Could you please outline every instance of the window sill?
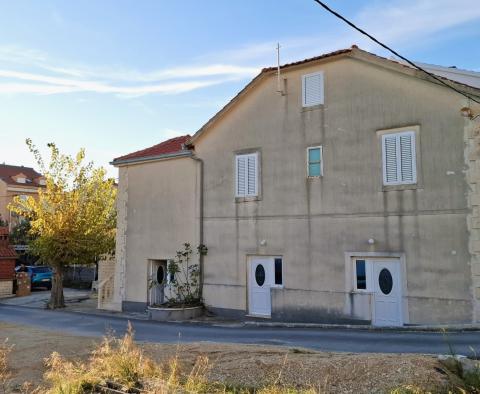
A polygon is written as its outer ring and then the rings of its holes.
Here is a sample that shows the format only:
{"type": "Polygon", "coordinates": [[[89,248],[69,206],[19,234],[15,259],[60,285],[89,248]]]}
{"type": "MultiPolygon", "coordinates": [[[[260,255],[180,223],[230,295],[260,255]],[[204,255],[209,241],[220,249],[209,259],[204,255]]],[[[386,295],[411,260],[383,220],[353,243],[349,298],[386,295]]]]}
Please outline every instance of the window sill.
{"type": "Polygon", "coordinates": [[[247,197],[235,197],[235,203],[252,202],[256,201],[260,201],[263,199],[259,196],[251,196],[247,197]]]}
{"type": "Polygon", "coordinates": [[[374,292],[370,290],[363,290],[355,289],[357,290],[353,290],[352,289],[351,294],[355,294],[370,295],[374,294],[374,292]]]}
{"type": "Polygon", "coordinates": [[[306,112],[321,109],[324,107],[324,104],[320,104],[316,105],[305,107],[302,106],[301,108],[301,112],[306,112]]]}
{"type": "Polygon", "coordinates": [[[397,185],[382,185],[382,192],[393,191],[412,190],[421,189],[424,187],[418,184],[399,184],[397,185]]]}
{"type": "Polygon", "coordinates": [[[320,176],[307,176],[307,180],[313,180],[311,181],[322,179],[323,177],[323,175],[318,175],[320,176]]]}

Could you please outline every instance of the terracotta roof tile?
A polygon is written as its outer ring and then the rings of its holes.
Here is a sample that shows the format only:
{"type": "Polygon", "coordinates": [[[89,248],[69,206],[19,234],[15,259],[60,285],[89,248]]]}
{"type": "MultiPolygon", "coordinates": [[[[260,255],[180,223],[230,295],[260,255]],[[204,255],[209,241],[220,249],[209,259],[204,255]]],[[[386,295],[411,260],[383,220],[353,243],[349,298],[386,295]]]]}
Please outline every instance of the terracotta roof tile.
{"type": "Polygon", "coordinates": [[[186,151],[189,149],[185,149],[184,144],[192,137],[189,135],[185,135],[183,136],[177,137],[170,139],[148,148],[141,150],[122,156],[118,157],[113,160],[113,163],[120,161],[132,159],[138,159],[158,156],[177,153],[182,151],[186,151]]]}
{"type": "Polygon", "coordinates": [[[11,258],[17,258],[17,255],[13,247],[9,246],[0,246],[0,259],[11,258]]]}
{"type": "Polygon", "coordinates": [[[36,182],[37,177],[38,178],[43,176],[31,167],[17,166],[3,164],[0,164],[0,179],[9,184],[21,186],[26,186],[45,187],[36,182]],[[27,179],[27,183],[22,183],[16,182],[13,177],[19,174],[24,174],[27,179]]]}
{"type": "MultiPolygon", "coordinates": [[[[357,49],[358,47],[354,45],[351,48],[343,49],[338,50],[317,56],[316,57],[308,58],[290,63],[285,64],[280,67],[282,69],[287,68],[293,66],[300,65],[306,63],[331,57],[352,52],[353,49],[357,49]]],[[[262,69],[262,72],[267,72],[277,70],[277,67],[268,67],[262,69]]]]}

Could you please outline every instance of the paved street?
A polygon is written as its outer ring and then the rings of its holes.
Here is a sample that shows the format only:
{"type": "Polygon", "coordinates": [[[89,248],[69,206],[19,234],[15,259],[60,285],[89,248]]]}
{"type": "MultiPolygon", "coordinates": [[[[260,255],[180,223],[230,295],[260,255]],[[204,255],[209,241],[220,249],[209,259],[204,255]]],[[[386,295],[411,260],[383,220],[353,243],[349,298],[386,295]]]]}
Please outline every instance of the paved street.
{"type": "MultiPolygon", "coordinates": [[[[46,290],[34,289],[30,295],[21,297],[14,297],[2,299],[0,300],[1,304],[9,305],[22,306],[26,306],[34,308],[44,308],[48,302],[51,294],[50,290],[46,290]]],[[[89,298],[91,291],[89,290],[79,290],[75,289],[65,288],[64,291],[65,302],[68,304],[70,303],[77,302],[80,300],[85,300],[89,298]]]]}
{"type": "MultiPolygon", "coordinates": [[[[325,329],[216,326],[199,324],[161,323],[149,321],[133,321],[137,340],[142,341],[171,343],[201,341],[277,345],[292,347],[302,347],[328,351],[408,353],[429,353],[440,354],[449,352],[444,336],[440,333],[414,332],[371,331],[348,329],[325,329]]],[[[49,330],[88,336],[102,336],[108,328],[120,335],[126,330],[127,322],[126,318],[97,316],[71,312],[42,310],[8,305],[0,305],[0,321],[33,326],[49,330]]],[[[451,333],[447,336],[458,354],[471,354],[470,345],[479,352],[480,348],[480,332],[451,333]]]]}

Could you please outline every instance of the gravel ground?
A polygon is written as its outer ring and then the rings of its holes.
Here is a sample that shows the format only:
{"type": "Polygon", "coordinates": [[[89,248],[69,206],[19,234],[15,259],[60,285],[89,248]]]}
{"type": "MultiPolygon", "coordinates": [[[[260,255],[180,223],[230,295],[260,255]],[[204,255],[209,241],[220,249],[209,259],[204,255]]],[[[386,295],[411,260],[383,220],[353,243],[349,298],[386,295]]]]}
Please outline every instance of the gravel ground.
{"type": "Polygon", "coordinates": [[[210,380],[236,386],[256,387],[260,385],[277,381],[289,386],[317,389],[320,393],[385,393],[396,387],[413,383],[419,386],[438,392],[448,383],[443,373],[436,369],[440,367],[435,358],[429,356],[402,354],[398,355],[334,353],[318,352],[302,349],[294,349],[252,345],[241,345],[198,343],[175,346],[171,345],[146,345],[146,351],[153,358],[159,361],[167,360],[179,354],[185,370],[189,370],[194,363],[197,357],[205,355],[209,358],[211,367],[209,375],[210,380]]]}
{"type": "MultiPolygon", "coordinates": [[[[239,345],[204,343],[170,345],[142,343],[149,356],[159,361],[167,361],[177,355],[185,371],[189,370],[199,356],[208,356],[210,365],[209,378],[213,381],[218,381],[235,386],[257,387],[261,385],[278,381],[290,386],[305,387],[313,387],[324,393],[380,393],[389,392],[391,388],[411,383],[430,388],[433,392],[437,392],[446,385],[446,377],[439,370],[439,365],[435,359],[429,356],[402,354],[398,355],[330,353],[298,349],[252,345],[239,345]]],[[[43,359],[55,351],[69,358],[85,359],[96,344],[92,338],[62,334],[29,327],[0,323],[0,342],[8,338],[8,342],[15,346],[10,361],[13,372],[13,383],[17,386],[26,381],[36,384],[40,383],[44,370],[43,359]]]]}

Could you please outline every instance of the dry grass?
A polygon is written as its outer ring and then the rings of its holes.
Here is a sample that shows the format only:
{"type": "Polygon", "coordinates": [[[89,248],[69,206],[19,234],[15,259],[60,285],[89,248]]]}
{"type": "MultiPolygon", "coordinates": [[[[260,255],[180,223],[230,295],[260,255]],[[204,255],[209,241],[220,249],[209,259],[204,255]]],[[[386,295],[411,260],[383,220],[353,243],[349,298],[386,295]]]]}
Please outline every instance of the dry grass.
{"type": "Polygon", "coordinates": [[[12,346],[8,345],[8,341],[6,340],[0,344],[0,389],[3,394],[10,392],[12,373],[8,364],[8,359],[10,354],[12,350],[12,346]]]}
{"type": "Polygon", "coordinates": [[[50,332],[23,326],[0,324],[0,339],[10,337],[9,343],[15,344],[14,352],[10,352],[10,386],[18,392],[31,394],[33,386],[43,385],[36,393],[70,394],[91,392],[94,385],[109,383],[114,387],[128,389],[141,389],[143,393],[168,393],[172,392],[215,393],[311,394],[318,393],[389,393],[396,388],[395,394],[426,394],[447,393],[449,385],[448,377],[438,371],[439,364],[433,357],[418,355],[354,354],[317,352],[304,349],[253,345],[242,345],[207,343],[172,344],[136,344],[131,334],[119,340],[109,336],[99,343],[89,338],[50,332]],[[21,386],[26,379],[32,381],[31,387],[21,386]]]}
{"type": "MultiPolygon", "coordinates": [[[[95,392],[101,387],[111,387],[124,392],[139,392],[147,394],[174,393],[248,393],[253,390],[242,387],[231,388],[219,382],[209,380],[208,376],[211,365],[208,358],[204,356],[198,356],[192,367],[187,371],[180,366],[178,347],[176,355],[164,363],[157,363],[145,354],[144,350],[134,342],[133,330],[129,324],[128,332],[120,339],[108,335],[99,346],[92,353],[87,362],[66,360],[57,353],[53,353],[46,361],[47,369],[45,376],[46,386],[41,391],[50,394],[85,394],[95,392]]],[[[313,389],[299,389],[280,384],[281,371],[277,380],[255,390],[258,394],[303,393],[315,393],[313,389]]]]}

